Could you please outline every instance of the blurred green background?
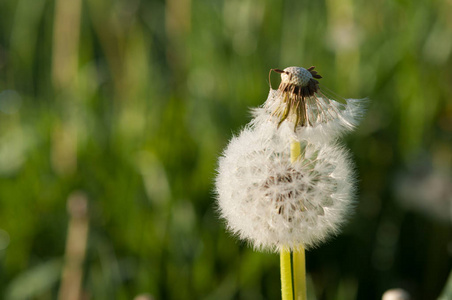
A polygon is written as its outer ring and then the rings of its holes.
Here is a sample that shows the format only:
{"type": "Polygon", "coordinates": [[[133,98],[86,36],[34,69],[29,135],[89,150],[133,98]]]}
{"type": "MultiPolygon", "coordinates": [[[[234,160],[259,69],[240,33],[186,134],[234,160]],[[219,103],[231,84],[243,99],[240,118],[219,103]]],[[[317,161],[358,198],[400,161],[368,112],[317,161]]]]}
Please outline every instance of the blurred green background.
{"type": "Polygon", "coordinates": [[[347,98],[370,98],[367,115],[358,129],[344,140],[354,157],[359,180],[356,210],[341,235],[307,254],[309,293],[319,299],[380,299],[385,290],[401,286],[416,299],[437,299],[445,285],[452,265],[451,213],[452,187],[452,8],[451,0],[346,1],[208,0],[54,0],[0,1],[0,297],[7,299],[61,299],[63,268],[82,277],[83,299],[131,299],[146,292],[156,299],[280,299],[279,255],[255,252],[227,232],[215,208],[214,180],[217,158],[233,134],[250,120],[249,108],[263,103],[268,93],[268,69],[314,65],[323,78],[320,84],[347,98]],[[73,216],[73,226],[66,208],[68,197],[88,199],[88,218],[73,216]],[[86,252],[73,266],[68,262],[73,245],[83,245],[83,227],[90,221],[86,252]],[[66,249],[69,228],[82,234],[66,249]]]}

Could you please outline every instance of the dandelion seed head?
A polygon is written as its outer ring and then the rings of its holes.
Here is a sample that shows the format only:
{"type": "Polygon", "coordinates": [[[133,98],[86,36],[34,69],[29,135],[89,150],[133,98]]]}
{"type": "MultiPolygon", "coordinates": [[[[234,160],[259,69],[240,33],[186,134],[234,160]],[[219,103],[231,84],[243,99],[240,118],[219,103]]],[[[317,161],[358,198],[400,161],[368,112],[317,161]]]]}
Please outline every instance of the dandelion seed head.
{"type": "Polygon", "coordinates": [[[220,160],[216,185],[220,212],[230,230],[241,238],[251,242],[256,249],[277,250],[284,248],[295,249],[301,244],[308,248],[318,245],[328,237],[335,234],[345,220],[353,201],[353,177],[349,165],[348,155],[342,148],[334,144],[313,143],[305,139],[300,140],[301,156],[292,164],[290,158],[290,140],[280,135],[274,124],[272,132],[265,127],[246,127],[238,137],[233,138],[220,160]]]}

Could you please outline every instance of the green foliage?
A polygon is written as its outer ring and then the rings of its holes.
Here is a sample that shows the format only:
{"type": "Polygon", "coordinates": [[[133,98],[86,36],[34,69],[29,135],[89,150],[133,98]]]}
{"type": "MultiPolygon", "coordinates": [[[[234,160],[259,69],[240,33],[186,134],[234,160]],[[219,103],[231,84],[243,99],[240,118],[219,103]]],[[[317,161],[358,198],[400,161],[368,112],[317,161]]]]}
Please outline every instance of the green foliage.
{"type": "Polygon", "coordinates": [[[279,299],[279,258],[273,254],[257,253],[228,234],[216,211],[213,188],[217,157],[231,136],[250,120],[249,108],[263,103],[268,93],[268,71],[272,68],[315,65],[322,77],[320,84],[347,98],[370,98],[368,113],[362,125],[347,141],[355,158],[360,181],[356,212],[342,234],[330,243],[307,253],[311,299],[315,291],[318,299],[379,299],[385,290],[396,287],[406,288],[416,299],[435,299],[442,291],[452,264],[447,246],[451,202],[452,62],[452,7],[448,1],[324,1],[190,0],[109,1],[105,0],[67,1],[24,0],[0,2],[0,290],[6,299],[56,299],[61,262],[64,257],[68,223],[66,200],[73,191],[82,190],[88,195],[90,231],[83,275],[83,289],[91,299],[132,299],[136,294],[149,293],[157,299],[279,299]]]}

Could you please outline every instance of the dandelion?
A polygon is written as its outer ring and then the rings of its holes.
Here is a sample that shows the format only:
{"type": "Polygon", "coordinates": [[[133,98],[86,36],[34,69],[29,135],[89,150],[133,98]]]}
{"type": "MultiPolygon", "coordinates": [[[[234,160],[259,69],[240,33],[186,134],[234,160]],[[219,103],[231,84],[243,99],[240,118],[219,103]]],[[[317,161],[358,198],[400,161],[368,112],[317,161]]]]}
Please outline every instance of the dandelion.
{"type": "Polygon", "coordinates": [[[337,232],[339,226],[344,220],[350,208],[353,189],[353,181],[348,156],[343,149],[335,144],[324,144],[303,139],[298,140],[300,147],[300,156],[292,163],[290,155],[291,140],[281,135],[279,131],[262,126],[262,127],[244,129],[240,135],[232,139],[220,161],[217,183],[219,205],[223,216],[227,220],[228,228],[242,239],[250,241],[257,249],[280,250],[284,248],[295,249],[302,243],[306,248],[317,245],[328,236],[337,232]]]}
{"type": "Polygon", "coordinates": [[[312,67],[308,69],[296,67],[290,67],[283,70],[277,69],[270,70],[281,74],[281,83],[276,91],[271,89],[267,100],[262,107],[253,110],[254,118],[241,132],[238,136],[232,138],[219,161],[218,174],[216,181],[219,208],[221,215],[226,221],[228,229],[240,238],[249,242],[258,250],[280,251],[281,255],[281,267],[283,290],[283,299],[291,299],[291,282],[290,251],[293,251],[293,260],[295,295],[305,299],[304,249],[318,245],[330,236],[338,233],[340,227],[349,215],[353,201],[354,187],[354,178],[348,153],[337,143],[337,139],[343,134],[353,129],[361,115],[362,110],[357,100],[346,100],[345,104],[329,99],[321,90],[317,79],[322,78],[312,67]]]}

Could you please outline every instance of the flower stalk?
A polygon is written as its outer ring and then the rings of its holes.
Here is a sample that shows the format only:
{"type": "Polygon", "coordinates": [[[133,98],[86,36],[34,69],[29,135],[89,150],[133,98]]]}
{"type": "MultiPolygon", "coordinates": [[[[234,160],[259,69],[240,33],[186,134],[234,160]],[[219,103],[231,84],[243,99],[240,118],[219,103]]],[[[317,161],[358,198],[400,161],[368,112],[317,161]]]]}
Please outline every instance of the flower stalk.
{"type": "MultiPolygon", "coordinates": [[[[305,249],[301,243],[298,248],[293,250],[292,259],[293,278],[294,292],[294,299],[299,300],[307,300],[306,281],[305,253],[305,249]]],[[[301,144],[297,141],[292,141],[290,149],[290,155],[291,163],[293,163],[300,158],[301,154],[301,144]]]]}
{"type": "Polygon", "coordinates": [[[307,300],[306,277],[305,254],[305,249],[301,244],[298,249],[293,252],[293,258],[294,288],[295,300],[307,300]]]}
{"type": "MultiPolygon", "coordinates": [[[[280,251],[281,286],[282,296],[282,300],[290,300],[294,299],[299,300],[306,300],[307,298],[306,284],[305,249],[301,243],[292,253],[292,260],[290,250],[284,249],[280,251]],[[291,288],[293,283],[293,289],[291,288]]],[[[290,159],[292,164],[301,158],[301,144],[297,141],[293,141],[290,146],[290,159]]]]}
{"type": "Polygon", "coordinates": [[[286,249],[281,249],[280,254],[280,260],[281,282],[281,286],[282,300],[293,300],[292,276],[290,250],[286,249]]]}

